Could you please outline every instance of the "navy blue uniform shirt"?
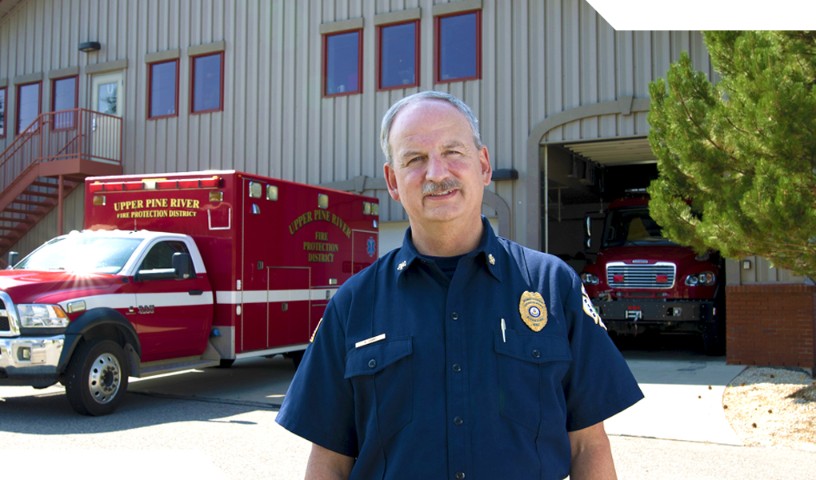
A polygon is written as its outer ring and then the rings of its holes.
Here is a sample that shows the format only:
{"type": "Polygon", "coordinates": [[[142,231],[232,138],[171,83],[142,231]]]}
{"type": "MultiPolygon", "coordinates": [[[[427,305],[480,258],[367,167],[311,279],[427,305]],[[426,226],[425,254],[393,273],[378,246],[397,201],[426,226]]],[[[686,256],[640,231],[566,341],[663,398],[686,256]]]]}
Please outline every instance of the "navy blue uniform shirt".
{"type": "Polygon", "coordinates": [[[567,432],[593,426],[643,398],[633,376],[597,317],[574,270],[558,259],[496,236],[486,219],[482,219],[485,231],[478,249],[461,257],[451,279],[432,260],[417,254],[408,230],[402,248],[392,251],[345,283],[333,298],[293,380],[277,419],[282,426],[314,443],[356,459],[351,479],[549,479],[567,477],[570,467],[570,447],[567,432]]]}

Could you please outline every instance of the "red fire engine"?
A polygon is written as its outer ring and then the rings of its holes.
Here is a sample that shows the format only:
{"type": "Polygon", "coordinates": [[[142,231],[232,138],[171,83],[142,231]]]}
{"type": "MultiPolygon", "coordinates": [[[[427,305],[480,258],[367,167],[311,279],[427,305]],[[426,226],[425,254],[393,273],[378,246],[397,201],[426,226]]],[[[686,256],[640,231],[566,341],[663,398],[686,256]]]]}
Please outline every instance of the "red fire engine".
{"type": "Polygon", "coordinates": [[[97,177],[86,179],[85,230],[51,239],[0,276],[0,384],[46,387],[60,381],[66,387],[67,400],[78,413],[98,416],[112,412],[124,397],[129,376],[140,377],[195,368],[230,365],[238,358],[283,354],[290,356],[297,364],[332,295],[350,276],[375,261],[378,247],[378,202],[373,198],[234,171],[211,171],[184,173],[97,177]]]}
{"type": "MultiPolygon", "coordinates": [[[[705,352],[712,355],[722,355],[725,345],[725,330],[723,260],[715,251],[699,255],[689,248],[675,244],[662,236],[660,228],[649,215],[646,189],[631,189],[628,197],[612,201],[606,213],[601,244],[595,262],[588,264],[581,274],[581,279],[596,309],[602,317],[610,332],[621,335],[634,335],[648,331],[701,335],[705,352]]],[[[590,220],[588,216],[586,233],[589,246],[590,220]]]]}

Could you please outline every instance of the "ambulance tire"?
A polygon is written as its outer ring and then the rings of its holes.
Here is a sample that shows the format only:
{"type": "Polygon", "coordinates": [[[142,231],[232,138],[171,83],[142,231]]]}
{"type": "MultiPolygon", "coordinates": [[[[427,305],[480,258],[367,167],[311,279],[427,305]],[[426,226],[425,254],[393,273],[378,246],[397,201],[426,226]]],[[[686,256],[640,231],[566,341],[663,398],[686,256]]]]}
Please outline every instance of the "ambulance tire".
{"type": "Polygon", "coordinates": [[[65,381],[66,395],[71,406],[78,413],[90,416],[100,416],[112,413],[123,400],[128,387],[127,358],[124,351],[120,345],[114,341],[103,339],[94,339],[82,343],[78,348],[68,366],[65,381]]]}
{"type": "Polygon", "coordinates": [[[296,370],[299,366],[303,357],[304,353],[304,351],[295,351],[297,352],[292,352],[287,355],[292,359],[295,368],[296,370]]]}

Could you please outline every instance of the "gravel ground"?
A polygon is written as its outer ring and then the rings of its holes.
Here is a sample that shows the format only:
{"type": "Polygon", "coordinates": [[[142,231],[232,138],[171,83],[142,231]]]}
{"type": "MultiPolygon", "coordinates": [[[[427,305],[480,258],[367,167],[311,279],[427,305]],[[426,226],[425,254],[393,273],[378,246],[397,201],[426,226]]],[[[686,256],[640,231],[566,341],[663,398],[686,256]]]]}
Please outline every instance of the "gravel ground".
{"type": "Polygon", "coordinates": [[[809,370],[792,368],[748,367],[726,387],[723,397],[723,407],[729,423],[746,446],[779,446],[816,452],[816,383],[809,370]]]}

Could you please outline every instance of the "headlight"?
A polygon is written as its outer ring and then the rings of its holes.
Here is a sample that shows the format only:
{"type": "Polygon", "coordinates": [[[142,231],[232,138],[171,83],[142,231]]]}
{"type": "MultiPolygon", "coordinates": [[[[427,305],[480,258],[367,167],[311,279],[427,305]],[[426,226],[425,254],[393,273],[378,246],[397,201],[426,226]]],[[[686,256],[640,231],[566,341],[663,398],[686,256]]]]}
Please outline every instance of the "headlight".
{"type": "Polygon", "coordinates": [[[67,327],[69,320],[68,316],[59,305],[35,304],[19,304],[17,308],[20,324],[22,328],[62,328],[67,327]]]}
{"type": "Polygon", "coordinates": [[[712,272],[707,271],[696,274],[688,275],[685,280],[685,284],[689,286],[711,286],[715,285],[716,281],[716,275],[712,272]]]}
{"type": "Polygon", "coordinates": [[[599,279],[596,275],[589,273],[582,273],[580,276],[581,280],[584,284],[591,285],[598,285],[599,283],[599,279]]]}

